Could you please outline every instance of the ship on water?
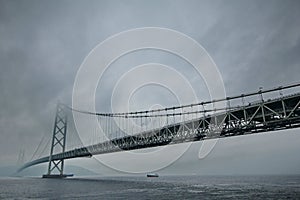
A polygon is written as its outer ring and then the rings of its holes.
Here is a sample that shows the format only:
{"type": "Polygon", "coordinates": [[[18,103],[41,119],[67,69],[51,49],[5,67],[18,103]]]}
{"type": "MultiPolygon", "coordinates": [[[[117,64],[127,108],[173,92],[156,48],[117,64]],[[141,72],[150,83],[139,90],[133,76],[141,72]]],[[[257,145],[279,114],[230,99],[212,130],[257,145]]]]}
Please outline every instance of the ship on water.
{"type": "Polygon", "coordinates": [[[149,173],[148,172],[147,177],[151,178],[152,177],[158,177],[160,176],[156,173],[149,173]]]}

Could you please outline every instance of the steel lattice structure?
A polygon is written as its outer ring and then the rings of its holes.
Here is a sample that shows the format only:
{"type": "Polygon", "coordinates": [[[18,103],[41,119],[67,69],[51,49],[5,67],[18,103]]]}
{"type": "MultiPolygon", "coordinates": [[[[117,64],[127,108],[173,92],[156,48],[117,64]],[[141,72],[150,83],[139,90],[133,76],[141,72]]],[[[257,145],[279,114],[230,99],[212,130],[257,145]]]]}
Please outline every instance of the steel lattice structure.
{"type": "Polygon", "coordinates": [[[58,160],[53,158],[57,152],[62,153],[66,152],[65,151],[66,142],[67,124],[67,114],[65,113],[64,106],[58,103],[57,107],[54,125],[50,152],[48,168],[48,173],[42,177],[48,177],[53,175],[58,176],[63,176],[64,163],[64,159],[60,159],[58,160]],[[58,171],[58,174],[54,174],[57,173],[58,171]]]}
{"type": "MultiPolygon", "coordinates": [[[[48,174],[51,174],[51,164],[57,161],[62,164],[61,173],[63,169],[63,160],[79,157],[85,157],[100,154],[146,148],[179,143],[227,137],[279,130],[300,127],[300,93],[296,93],[291,95],[282,96],[265,101],[262,97],[260,101],[253,102],[246,105],[232,107],[228,106],[226,108],[215,110],[220,112],[208,112],[207,110],[197,111],[203,113],[202,117],[194,119],[166,125],[162,127],[141,132],[134,135],[130,135],[95,144],[64,152],[64,145],[62,145],[63,149],[61,153],[53,154],[52,148],[50,155],[25,164],[20,170],[24,169],[30,166],[45,162],[49,162],[49,167],[48,174]]],[[[61,140],[65,143],[66,129],[66,119],[57,114],[55,122],[55,126],[53,135],[53,139],[52,146],[53,148],[61,140]],[[64,135],[63,139],[56,139],[56,129],[60,133],[64,135]],[[65,122],[65,127],[56,127],[58,121],[65,122]]],[[[300,84],[292,85],[254,93],[244,94],[238,96],[196,104],[192,105],[202,105],[223,101],[229,101],[233,99],[243,98],[246,96],[261,95],[268,92],[279,91],[283,89],[296,87],[300,86],[300,84]]],[[[150,117],[149,111],[139,111],[141,112],[121,113],[96,113],[84,112],[87,114],[93,114],[108,117],[150,117]]],[[[63,108],[68,109],[62,105],[59,105],[57,113],[62,113],[63,108]]],[[[191,105],[185,105],[177,108],[187,107],[191,105]]],[[[166,107],[164,110],[170,109],[166,107]]],[[[185,113],[177,113],[181,115],[185,113]]],[[[173,114],[165,114],[168,116],[173,114]]]]}

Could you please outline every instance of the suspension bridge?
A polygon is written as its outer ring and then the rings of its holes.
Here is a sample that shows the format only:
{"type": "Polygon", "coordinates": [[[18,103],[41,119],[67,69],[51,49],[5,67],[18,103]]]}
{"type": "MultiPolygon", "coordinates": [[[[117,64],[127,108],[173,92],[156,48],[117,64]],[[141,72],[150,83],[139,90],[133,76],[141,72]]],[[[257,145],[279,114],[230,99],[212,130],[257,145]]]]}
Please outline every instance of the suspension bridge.
{"type": "Polygon", "coordinates": [[[180,143],[228,137],[295,128],[300,127],[300,96],[299,89],[300,83],[297,83],[266,90],[261,89],[255,92],[197,103],[185,105],[133,112],[105,113],[101,113],[78,110],[63,104],[58,104],[56,112],[50,152],[49,156],[42,157],[24,164],[18,171],[21,171],[28,167],[42,163],[48,163],[48,173],[43,177],[67,177],[63,172],[64,168],[64,160],[80,157],[92,157],[93,155],[102,154],[168,145],[180,143]],[[92,144],[71,149],[66,150],[67,127],[68,123],[67,116],[68,111],[97,117],[99,124],[102,128],[104,135],[107,135],[106,140],[99,141],[95,140],[92,144]],[[139,125],[132,127],[132,123],[139,125]],[[271,98],[264,98],[267,96],[271,98]]]}

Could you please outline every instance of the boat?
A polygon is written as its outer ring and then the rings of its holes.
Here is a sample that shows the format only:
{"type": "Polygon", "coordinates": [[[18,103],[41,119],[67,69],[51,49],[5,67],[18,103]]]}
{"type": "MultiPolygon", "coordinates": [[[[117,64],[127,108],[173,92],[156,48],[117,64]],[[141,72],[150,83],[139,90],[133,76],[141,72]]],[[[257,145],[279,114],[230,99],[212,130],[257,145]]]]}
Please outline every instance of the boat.
{"type": "Polygon", "coordinates": [[[158,177],[160,176],[156,173],[149,173],[148,172],[147,177],[158,177]]]}

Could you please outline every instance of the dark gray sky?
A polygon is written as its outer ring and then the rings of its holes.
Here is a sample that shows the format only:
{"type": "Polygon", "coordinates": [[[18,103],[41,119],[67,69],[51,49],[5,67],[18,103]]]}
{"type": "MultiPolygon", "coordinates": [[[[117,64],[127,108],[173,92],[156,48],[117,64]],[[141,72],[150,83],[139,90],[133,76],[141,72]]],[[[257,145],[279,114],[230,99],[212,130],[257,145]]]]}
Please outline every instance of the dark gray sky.
{"type": "MultiPolygon", "coordinates": [[[[196,0],[168,1],[109,0],[105,1],[68,1],[22,0],[18,1],[10,0],[0,0],[0,59],[1,63],[0,84],[0,166],[16,164],[20,149],[25,149],[26,158],[30,158],[40,140],[44,134],[51,134],[55,109],[55,103],[59,100],[70,104],[73,85],[76,74],[83,60],[94,47],[111,35],[133,28],[152,26],[168,28],[179,31],[193,38],[205,48],[219,67],[228,95],[238,94],[249,91],[256,91],[260,85],[267,88],[299,81],[300,47],[300,2],[296,0],[259,0],[245,1],[241,0],[205,1],[196,0]]],[[[285,161],[284,165],[300,167],[300,160],[296,159],[295,163],[288,163],[291,159],[285,161]]],[[[100,106],[109,105],[106,100],[100,106]]],[[[274,145],[278,138],[269,142],[274,145]]],[[[262,145],[259,141],[257,145],[258,150],[262,145]]],[[[189,77],[189,68],[185,72],[189,77]]],[[[271,159],[273,154],[269,152],[271,159]]],[[[281,170],[285,169],[282,164],[281,170]]]]}

